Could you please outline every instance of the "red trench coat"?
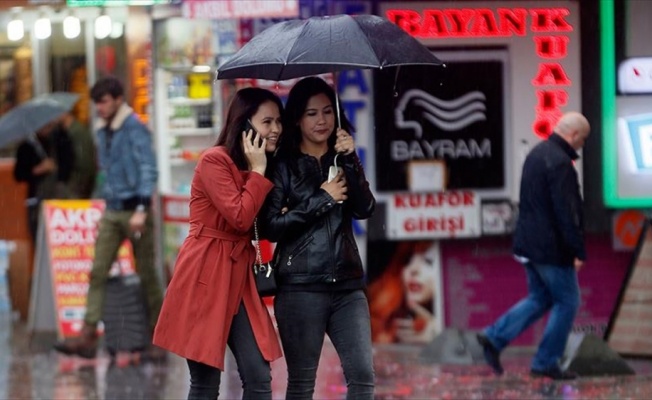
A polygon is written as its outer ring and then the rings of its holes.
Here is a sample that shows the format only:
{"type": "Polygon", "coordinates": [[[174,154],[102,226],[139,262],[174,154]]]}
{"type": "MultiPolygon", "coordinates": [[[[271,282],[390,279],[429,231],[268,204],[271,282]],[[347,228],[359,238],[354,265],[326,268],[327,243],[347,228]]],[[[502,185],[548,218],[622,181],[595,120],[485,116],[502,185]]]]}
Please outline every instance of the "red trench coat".
{"type": "Polygon", "coordinates": [[[183,357],[224,370],[224,356],[233,317],[243,301],[251,323],[256,341],[264,358],[270,362],[282,356],[276,333],[266,307],[256,291],[252,268],[255,257],[255,250],[251,242],[251,233],[254,220],[273,184],[259,174],[239,170],[228,155],[223,147],[213,147],[204,152],[196,168],[192,182],[190,204],[190,219],[191,229],[180,250],[154,333],[153,343],[183,357]]]}

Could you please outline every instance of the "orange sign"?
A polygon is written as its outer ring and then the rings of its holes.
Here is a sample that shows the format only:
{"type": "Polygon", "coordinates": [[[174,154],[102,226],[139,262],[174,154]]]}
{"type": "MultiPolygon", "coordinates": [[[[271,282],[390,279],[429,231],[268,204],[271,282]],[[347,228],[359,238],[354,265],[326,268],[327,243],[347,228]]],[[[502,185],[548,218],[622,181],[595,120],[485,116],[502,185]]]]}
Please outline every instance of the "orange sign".
{"type": "Polygon", "coordinates": [[[613,220],[613,245],[616,250],[630,250],[635,248],[638,242],[641,231],[645,220],[645,216],[643,212],[636,210],[628,210],[615,213],[613,220]]]}
{"type": "MultiPolygon", "coordinates": [[[[49,249],[49,262],[51,270],[53,295],[57,317],[57,328],[60,337],[78,336],[81,329],[86,308],[86,298],[88,290],[90,272],[92,265],[99,221],[105,208],[104,202],[100,200],[52,200],[44,202],[45,227],[47,248],[49,249]]],[[[112,272],[120,271],[124,274],[131,274],[135,273],[131,244],[126,240],[119,249],[117,260],[113,267],[112,272]]]]}

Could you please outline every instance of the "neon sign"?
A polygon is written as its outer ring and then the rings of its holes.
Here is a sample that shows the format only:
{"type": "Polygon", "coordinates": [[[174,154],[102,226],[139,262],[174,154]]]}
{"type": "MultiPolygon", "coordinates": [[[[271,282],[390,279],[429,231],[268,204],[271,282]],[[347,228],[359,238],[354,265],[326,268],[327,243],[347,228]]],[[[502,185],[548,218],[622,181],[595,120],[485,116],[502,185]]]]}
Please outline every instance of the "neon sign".
{"type": "Polygon", "coordinates": [[[420,38],[479,37],[496,37],[525,36],[528,24],[527,17],[531,16],[530,28],[531,32],[569,32],[574,29],[565,19],[571,12],[566,8],[538,8],[534,9],[516,8],[498,8],[495,12],[491,9],[486,8],[464,9],[424,9],[421,14],[415,10],[397,9],[391,9],[386,12],[387,18],[413,36],[420,38]]]}
{"type": "Polygon", "coordinates": [[[541,60],[531,83],[535,90],[536,103],[535,108],[536,117],[532,125],[533,133],[540,138],[546,138],[551,134],[553,126],[562,113],[561,108],[568,104],[568,93],[566,89],[572,85],[572,81],[566,73],[562,62],[568,54],[568,46],[571,39],[563,33],[574,31],[573,27],[566,19],[571,14],[568,8],[499,8],[495,10],[486,8],[438,9],[426,9],[419,12],[407,9],[391,9],[386,11],[386,17],[414,37],[426,39],[463,38],[475,37],[486,38],[525,36],[528,30],[533,34],[534,53],[541,60]]]}

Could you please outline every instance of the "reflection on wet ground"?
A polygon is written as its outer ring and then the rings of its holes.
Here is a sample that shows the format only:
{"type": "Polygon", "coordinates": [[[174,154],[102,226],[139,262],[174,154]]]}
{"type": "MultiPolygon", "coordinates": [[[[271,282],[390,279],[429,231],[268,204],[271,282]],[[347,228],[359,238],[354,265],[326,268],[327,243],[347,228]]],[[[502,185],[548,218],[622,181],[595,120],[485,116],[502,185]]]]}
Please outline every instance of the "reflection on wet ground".
{"type": "MultiPolygon", "coordinates": [[[[510,349],[503,355],[506,374],[502,377],[494,377],[484,365],[462,366],[444,366],[418,363],[419,347],[393,345],[375,348],[375,366],[377,382],[376,399],[648,399],[652,398],[652,360],[629,360],[630,366],[636,370],[637,376],[582,378],[572,382],[555,382],[548,379],[532,379],[528,375],[531,351],[527,349],[510,349]]],[[[24,324],[13,323],[6,318],[0,320],[0,399],[185,399],[188,388],[188,376],[185,360],[170,354],[166,362],[143,362],[138,365],[119,367],[104,353],[94,361],[61,356],[50,350],[54,337],[45,335],[33,336],[26,335],[24,324]]],[[[343,399],[346,391],[338,358],[332,347],[326,343],[319,370],[315,399],[343,399]]],[[[233,362],[230,358],[227,362],[227,372],[223,375],[221,399],[238,399],[241,395],[240,382],[233,362]]],[[[284,360],[273,363],[273,397],[280,400],[284,397],[286,375],[284,360]]]]}

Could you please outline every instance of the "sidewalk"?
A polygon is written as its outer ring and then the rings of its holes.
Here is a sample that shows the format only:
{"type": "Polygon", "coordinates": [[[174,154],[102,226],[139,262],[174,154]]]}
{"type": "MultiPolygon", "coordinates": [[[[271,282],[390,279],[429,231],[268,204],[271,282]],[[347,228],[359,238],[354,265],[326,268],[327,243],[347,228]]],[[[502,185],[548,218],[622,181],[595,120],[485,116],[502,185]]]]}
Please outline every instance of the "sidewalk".
{"type": "MultiPolygon", "coordinates": [[[[582,378],[572,382],[555,382],[548,379],[533,379],[529,377],[529,365],[532,349],[509,347],[502,358],[506,373],[501,377],[494,377],[485,365],[461,366],[443,366],[418,363],[420,347],[393,345],[375,347],[376,399],[630,399],[652,399],[652,360],[628,360],[638,375],[625,377],[582,378]]],[[[50,347],[54,339],[51,335],[38,335],[30,339],[26,333],[24,324],[12,322],[6,314],[0,316],[0,399],[186,399],[189,379],[185,360],[170,354],[167,363],[145,363],[119,368],[111,364],[108,356],[103,352],[95,361],[57,355],[50,347]]],[[[332,347],[327,341],[319,368],[315,399],[344,399],[346,390],[338,358],[332,347]]],[[[240,382],[232,358],[227,358],[227,370],[222,379],[221,399],[239,399],[241,395],[240,382]]],[[[273,362],[273,399],[284,399],[286,374],[284,360],[273,362]]]]}

